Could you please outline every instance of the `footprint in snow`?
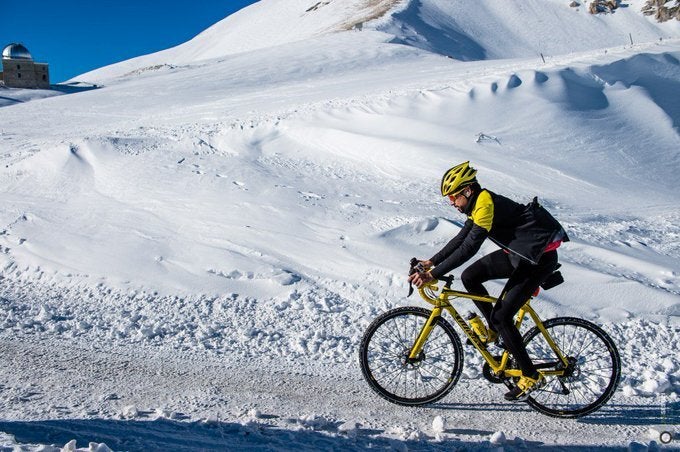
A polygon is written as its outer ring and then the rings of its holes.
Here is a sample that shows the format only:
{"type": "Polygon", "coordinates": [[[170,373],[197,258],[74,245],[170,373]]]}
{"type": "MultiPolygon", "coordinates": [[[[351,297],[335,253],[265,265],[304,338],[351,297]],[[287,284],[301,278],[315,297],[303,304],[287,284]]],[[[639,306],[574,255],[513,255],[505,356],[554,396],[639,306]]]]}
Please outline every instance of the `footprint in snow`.
{"type": "Polygon", "coordinates": [[[315,193],[311,192],[306,192],[298,191],[299,194],[307,201],[320,199],[324,199],[324,197],[315,193]]]}

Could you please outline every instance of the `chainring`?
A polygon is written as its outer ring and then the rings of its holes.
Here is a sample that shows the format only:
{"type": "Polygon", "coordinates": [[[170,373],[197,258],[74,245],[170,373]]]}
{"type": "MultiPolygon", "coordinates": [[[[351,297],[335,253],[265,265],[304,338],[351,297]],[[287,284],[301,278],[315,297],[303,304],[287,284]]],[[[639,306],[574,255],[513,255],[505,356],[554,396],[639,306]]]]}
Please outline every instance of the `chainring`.
{"type": "MultiPolygon", "coordinates": [[[[492,383],[496,384],[505,383],[506,377],[500,376],[495,373],[491,368],[488,363],[485,362],[483,366],[482,373],[485,379],[486,379],[492,383]]],[[[500,361],[502,356],[494,356],[494,360],[500,361]]]]}

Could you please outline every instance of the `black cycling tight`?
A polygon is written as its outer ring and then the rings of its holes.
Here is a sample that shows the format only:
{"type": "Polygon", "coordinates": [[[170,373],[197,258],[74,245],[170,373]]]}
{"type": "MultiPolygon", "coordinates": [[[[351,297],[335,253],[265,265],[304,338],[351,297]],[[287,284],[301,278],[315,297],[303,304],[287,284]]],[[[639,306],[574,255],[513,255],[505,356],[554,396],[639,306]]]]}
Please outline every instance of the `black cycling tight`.
{"type": "Polygon", "coordinates": [[[482,283],[494,279],[509,278],[497,302],[493,305],[482,302],[474,302],[483,314],[491,328],[500,334],[507,349],[512,353],[524,375],[531,376],[535,375],[537,371],[525,349],[521,335],[514,325],[514,316],[538,287],[556,268],[558,258],[556,251],[545,252],[536,265],[524,260],[520,260],[508,254],[502,250],[498,250],[478,260],[465,269],[461,276],[463,284],[467,291],[474,294],[489,295],[482,283]]]}

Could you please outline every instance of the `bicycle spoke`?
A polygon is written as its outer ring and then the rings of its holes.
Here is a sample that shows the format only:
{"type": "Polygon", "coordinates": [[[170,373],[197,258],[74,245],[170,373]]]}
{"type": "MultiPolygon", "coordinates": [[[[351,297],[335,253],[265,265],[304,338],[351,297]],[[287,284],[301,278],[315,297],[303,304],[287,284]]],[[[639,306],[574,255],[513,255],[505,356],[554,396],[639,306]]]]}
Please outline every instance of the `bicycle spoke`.
{"type": "Polygon", "coordinates": [[[402,343],[392,337],[392,335],[388,335],[388,334],[381,331],[376,331],[376,336],[380,336],[394,344],[399,346],[403,345],[402,343]]]}
{"type": "MultiPolygon", "coordinates": [[[[589,374],[604,377],[612,373],[613,368],[611,365],[607,365],[604,367],[592,367],[598,365],[593,363],[591,366],[581,364],[581,369],[585,370],[589,374]]],[[[604,365],[601,362],[600,365],[604,365]]]]}
{"type": "Polygon", "coordinates": [[[531,406],[547,414],[560,417],[577,417],[593,411],[606,402],[611,396],[616,388],[620,374],[619,357],[606,333],[593,324],[580,319],[562,318],[547,321],[543,323],[555,343],[570,363],[566,368],[559,362],[554,362],[554,352],[546,346],[547,342],[538,329],[531,330],[529,337],[525,338],[527,350],[533,362],[541,369],[564,369],[564,376],[552,378],[544,387],[536,391],[529,400],[531,406]],[[551,361],[554,365],[548,366],[551,361]]]}
{"type": "Polygon", "coordinates": [[[589,343],[585,345],[582,342],[579,351],[574,355],[578,356],[582,356],[584,355],[586,350],[599,338],[595,336],[591,338],[589,343]]]}
{"type": "MultiPolygon", "coordinates": [[[[451,344],[443,341],[442,339],[442,344],[436,347],[428,346],[427,350],[431,355],[431,353],[444,348],[450,348],[451,346],[451,344]]],[[[435,343],[437,340],[438,339],[435,339],[435,343]]]]}
{"type": "MultiPolygon", "coordinates": [[[[577,396],[580,397],[580,400],[587,400],[585,396],[583,395],[584,393],[581,387],[576,387],[576,386],[572,388],[572,392],[575,402],[577,396]]],[[[576,403],[574,404],[577,405],[576,403]]]]}
{"type": "Polygon", "coordinates": [[[432,375],[432,377],[423,376],[422,373],[422,369],[418,370],[420,377],[421,375],[421,380],[424,385],[428,384],[427,385],[436,389],[438,387],[429,380],[433,379],[442,383],[443,383],[447,382],[436,376],[432,375]]]}
{"type": "Polygon", "coordinates": [[[409,353],[419,336],[431,313],[421,308],[398,308],[375,320],[362,342],[362,369],[371,387],[384,397],[394,402],[410,405],[422,404],[441,398],[453,387],[462,369],[462,349],[460,341],[450,325],[442,318],[433,325],[429,336],[417,356],[410,358],[409,353]]]}
{"type": "Polygon", "coordinates": [[[592,358],[584,359],[582,361],[582,365],[587,366],[596,366],[601,365],[602,361],[605,361],[610,359],[610,355],[607,353],[603,353],[599,355],[592,356],[592,358]]]}

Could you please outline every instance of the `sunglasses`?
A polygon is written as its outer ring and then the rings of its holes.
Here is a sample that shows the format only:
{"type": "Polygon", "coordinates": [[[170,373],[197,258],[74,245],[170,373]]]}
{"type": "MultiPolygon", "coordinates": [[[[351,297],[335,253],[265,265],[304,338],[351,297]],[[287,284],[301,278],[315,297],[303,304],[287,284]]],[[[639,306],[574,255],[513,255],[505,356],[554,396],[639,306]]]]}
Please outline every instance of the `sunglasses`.
{"type": "Polygon", "coordinates": [[[465,189],[464,187],[463,189],[459,191],[448,196],[449,199],[452,205],[455,201],[455,200],[461,196],[463,196],[463,191],[464,193],[465,189]]]}

